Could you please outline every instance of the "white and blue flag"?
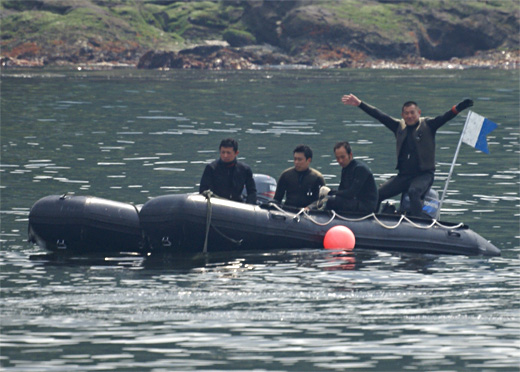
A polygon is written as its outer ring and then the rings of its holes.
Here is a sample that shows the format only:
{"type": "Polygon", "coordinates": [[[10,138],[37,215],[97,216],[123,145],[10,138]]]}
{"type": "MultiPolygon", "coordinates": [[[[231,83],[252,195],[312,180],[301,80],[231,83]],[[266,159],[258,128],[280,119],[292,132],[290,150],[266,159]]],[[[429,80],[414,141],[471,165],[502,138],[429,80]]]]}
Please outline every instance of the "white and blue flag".
{"type": "Polygon", "coordinates": [[[489,154],[488,146],[486,136],[490,133],[497,128],[497,124],[480,115],[475,113],[470,110],[467,117],[463,131],[462,136],[462,142],[463,142],[487,154],[489,154]]]}
{"type": "Polygon", "coordinates": [[[498,125],[484,117],[471,111],[469,111],[462,133],[461,137],[460,137],[446,182],[438,210],[440,211],[447,192],[448,185],[451,177],[462,142],[463,142],[489,155],[488,145],[486,136],[499,126],[498,125]]]}

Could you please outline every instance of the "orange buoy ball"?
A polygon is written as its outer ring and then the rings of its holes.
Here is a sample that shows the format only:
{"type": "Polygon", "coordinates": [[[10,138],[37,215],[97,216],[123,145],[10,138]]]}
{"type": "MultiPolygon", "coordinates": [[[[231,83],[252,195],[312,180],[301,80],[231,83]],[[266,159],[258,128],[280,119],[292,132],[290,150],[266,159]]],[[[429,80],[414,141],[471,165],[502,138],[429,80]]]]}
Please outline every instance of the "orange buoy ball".
{"type": "Polygon", "coordinates": [[[355,245],[355,238],[354,234],[347,226],[338,225],[329,229],[325,235],[323,243],[325,249],[345,249],[352,250],[355,245]]]}

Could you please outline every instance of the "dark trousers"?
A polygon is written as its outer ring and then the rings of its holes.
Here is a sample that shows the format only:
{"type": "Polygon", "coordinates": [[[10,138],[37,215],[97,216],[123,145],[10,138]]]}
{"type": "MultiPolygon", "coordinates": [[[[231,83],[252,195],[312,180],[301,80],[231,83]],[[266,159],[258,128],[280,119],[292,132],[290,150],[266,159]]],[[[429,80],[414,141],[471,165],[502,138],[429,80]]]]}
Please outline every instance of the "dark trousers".
{"type": "Polygon", "coordinates": [[[355,212],[370,213],[374,212],[371,207],[357,199],[349,199],[334,195],[328,198],[326,206],[326,209],[333,210],[340,212],[355,212]]]}
{"type": "Polygon", "coordinates": [[[419,216],[422,210],[422,200],[432,185],[434,180],[434,173],[430,171],[422,172],[417,175],[405,175],[399,174],[391,178],[382,185],[378,190],[379,194],[378,209],[381,202],[392,197],[404,192],[408,192],[410,199],[410,215],[419,216]]]}

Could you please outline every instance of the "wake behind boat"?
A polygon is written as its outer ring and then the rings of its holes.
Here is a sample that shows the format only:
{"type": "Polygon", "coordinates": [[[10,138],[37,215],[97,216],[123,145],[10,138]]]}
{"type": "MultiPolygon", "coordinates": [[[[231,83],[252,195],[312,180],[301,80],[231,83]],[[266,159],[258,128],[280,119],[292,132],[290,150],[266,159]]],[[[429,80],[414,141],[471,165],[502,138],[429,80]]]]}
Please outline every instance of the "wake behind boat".
{"type": "Polygon", "coordinates": [[[42,198],[33,205],[29,217],[29,239],[46,249],[55,252],[117,254],[129,252],[145,255],[153,253],[173,253],[188,256],[203,252],[241,251],[254,250],[266,251],[288,249],[323,249],[324,237],[331,228],[338,225],[348,227],[355,235],[355,248],[430,254],[499,256],[499,249],[465,225],[442,222],[433,219],[411,218],[398,214],[340,215],[333,211],[313,211],[284,209],[274,204],[251,205],[200,194],[163,195],[152,199],[139,208],[132,205],[94,197],[53,195],[42,198]]]}

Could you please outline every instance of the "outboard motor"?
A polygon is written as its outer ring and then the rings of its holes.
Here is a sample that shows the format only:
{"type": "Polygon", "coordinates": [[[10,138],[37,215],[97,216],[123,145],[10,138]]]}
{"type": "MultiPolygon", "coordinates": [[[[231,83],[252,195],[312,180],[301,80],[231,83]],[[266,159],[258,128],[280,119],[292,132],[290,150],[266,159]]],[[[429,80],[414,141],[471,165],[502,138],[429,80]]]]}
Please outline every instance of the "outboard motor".
{"type": "MultiPolygon", "coordinates": [[[[422,212],[427,215],[434,219],[438,219],[440,215],[440,203],[438,193],[434,190],[430,188],[426,194],[423,201],[423,205],[422,212]]],[[[408,193],[402,193],[400,212],[402,213],[410,210],[410,199],[408,193]]]]}
{"type": "MultiPolygon", "coordinates": [[[[263,204],[273,200],[274,195],[276,190],[277,184],[276,180],[272,177],[268,175],[262,174],[253,174],[253,178],[255,182],[257,191],[257,204],[263,204]]],[[[247,195],[245,187],[244,188],[242,195],[243,200],[245,200],[247,195]]]]}

